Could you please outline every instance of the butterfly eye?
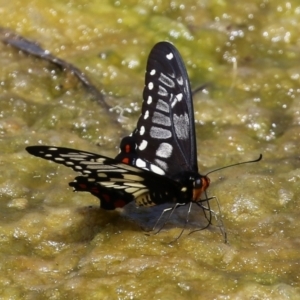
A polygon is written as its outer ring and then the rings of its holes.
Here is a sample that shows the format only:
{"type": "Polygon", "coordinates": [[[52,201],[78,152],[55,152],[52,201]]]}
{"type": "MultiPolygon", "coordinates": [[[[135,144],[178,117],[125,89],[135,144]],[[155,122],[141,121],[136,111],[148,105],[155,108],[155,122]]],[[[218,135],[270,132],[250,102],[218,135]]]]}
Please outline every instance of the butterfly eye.
{"type": "Polygon", "coordinates": [[[199,178],[193,181],[193,187],[196,188],[201,188],[202,184],[202,180],[199,178]]]}

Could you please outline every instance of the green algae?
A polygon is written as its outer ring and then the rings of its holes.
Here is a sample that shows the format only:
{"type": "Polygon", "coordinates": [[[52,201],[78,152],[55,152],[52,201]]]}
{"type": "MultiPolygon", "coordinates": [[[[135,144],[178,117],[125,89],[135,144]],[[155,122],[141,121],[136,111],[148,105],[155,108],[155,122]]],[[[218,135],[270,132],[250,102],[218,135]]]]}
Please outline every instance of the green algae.
{"type": "MultiPolygon", "coordinates": [[[[57,56],[68,61],[85,71],[95,85],[104,93],[110,106],[124,108],[123,117],[117,112],[107,113],[76,80],[49,63],[23,54],[1,43],[0,100],[0,244],[0,294],[3,299],[253,299],[299,299],[299,293],[299,147],[299,84],[300,80],[298,27],[300,12],[297,2],[267,1],[174,1],[170,2],[154,1],[50,1],[32,1],[3,3],[0,10],[3,26],[37,42],[57,56]],[[227,229],[229,244],[224,244],[219,230],[213,227],[190,235],[186,233],[175,243],[170,243],[179,233],[186,214],[178,212],[174,224],[159,234],[147,236],[142,228],[151,226],[158,213],[130,208],[123,214],[98,210],[98,200],[89,194],[73,193],[67,184],[76,175],[66,168],[29,156],[24,150],[27,145],[47,144],[77,148],[114,157],[121,138],[134,128],[140,110],[146,60],[151,47],[160,40],[171,40],[180,51],[187,66],[193,88],[208,82],[205,93],[197,93],[194,99],[199,167],[202,173],[232,163],[258,157],[260,152],[265,156],[261,162],[225,170],[211,174],[210,196],[216,195],[220,203],[224,223],[227,229]],[[118,124],[111,122],[111,116],[123,122],[118,124]]],[[[203,215],[195,209],[191,220],[203,220],[203,215]]]]}

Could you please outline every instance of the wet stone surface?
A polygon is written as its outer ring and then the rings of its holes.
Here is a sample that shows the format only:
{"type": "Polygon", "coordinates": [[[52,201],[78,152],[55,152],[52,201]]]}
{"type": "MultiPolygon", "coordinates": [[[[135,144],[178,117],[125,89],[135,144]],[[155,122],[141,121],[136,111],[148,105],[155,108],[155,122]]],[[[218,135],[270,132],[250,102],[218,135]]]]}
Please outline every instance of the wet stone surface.
{"type": "MultiPolygon", "coordinates": [[[[26,55],[7,45],[0,43],[0,208],[0,299],[299,299],[299,242],[299,196],[300,94],[299,35],[300,11],[297,1],[245,1],[237,3],[230,1],[181,1],[164,2],[156,1],[94,1],[84,4],[80,1],[66,2],[22,1],[22,6],[13,1],[3,4],[0,11],[2,26],[38,43],[53,54],[71,63],[85,72],[95,86],[104,94],[108,105],[123,109],[108,113],[74,77],[48,62],[26,55]],[[123,212],[99,210],[99,200],[89,194],[73,193],[68,184],[76,175],[72,170],[28,155],[25,146],[40,144],[69,147],[99,153],[111,157],[116,156],[121,138],[133,129],[140,113],[146,60],[151,47],[160,40],[170,40],[178,48],[187,67],[193,89],[207,82],[207,88],[194,96],[199,168],[202,174],[225,165],[256,158],[261,152],[264,156],[262,162],[227,169],[212,174],[208,196],[217,196],[228,235],[228,245],[216,226],[188,235],[188,229],[178,241],[171,243],[180,232],[185,220],[186,207],[178,208],[168,226],[157,235],[145,234],[152,227],[163,208],[137,209],[131,204],[123,212]]],[[[193,229],[206,223],[202,212],[194,206],[189,226],[193,229]]],[[[219,211],[215,201],[211,201],[212,209],[219,211]]]]}

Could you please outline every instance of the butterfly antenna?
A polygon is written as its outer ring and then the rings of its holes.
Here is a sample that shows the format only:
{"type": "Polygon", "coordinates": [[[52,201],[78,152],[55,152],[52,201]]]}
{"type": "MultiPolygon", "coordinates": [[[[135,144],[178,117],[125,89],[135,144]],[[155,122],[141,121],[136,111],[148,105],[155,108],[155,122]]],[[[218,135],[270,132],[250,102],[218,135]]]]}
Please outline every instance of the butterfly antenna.
{"type": "Polygon", "coordinates": [[[257,162],[261,160],[263,156],[261,153],[258,158],[254,160],[246,161],[233,164],[226,166],[213,170],[209,172],[204,176],[206,176],[214,172],[225,169],[231,167],[245,164],[257,162]]]}

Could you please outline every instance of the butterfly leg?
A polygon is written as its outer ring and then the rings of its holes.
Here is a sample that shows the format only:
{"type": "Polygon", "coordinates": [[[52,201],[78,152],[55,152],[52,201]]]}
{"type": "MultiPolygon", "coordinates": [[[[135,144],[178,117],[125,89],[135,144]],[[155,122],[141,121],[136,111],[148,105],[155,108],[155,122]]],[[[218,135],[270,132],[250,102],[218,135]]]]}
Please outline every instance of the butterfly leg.
{"type": "Polygon", "coordinates": [[[195,203],[202,208],[204,215],[208,222],[207,226],[206,226],[202,229],[206,229],[209,225],[212,225],[212,211],[210,207],[210,203],[209,200],[216,198],[214,197],[208,197],[206,191],[205,192],[205,199],[198,201],[200,202],[195,203]],[[206,207],[204,204],[206,201],[206,207]],[[207,214],[208,211],[208,216],[207,214]]]}
{"type": "Polygon", "coordinates": [[[228,242],[227,237],[227,232],[222,219],[221,216],[221,209],[219,201],[217,197],[215,196],[214,196],[203,200],[204,203],[205,200],[208,204],[208,206],[207,207],[202,204],[203,203],[198,202],[195,203],[202,208],[204,212],[205,216],[208,221],[208,223],[205,227],[191,231],[190,230],[189,234],[195,233],[194,232],[203,230],[209,227],[211,224],[212,217],[213,215],[217,223],[217,228],[218,226],[224,238],[224,242],[226,243],[228,242]],[[218,207],[218,214],[213,210],[210,208],[208,200],[212,200],[210,199],[215,199],[218,207]],[[209,216],[206,215],[206,211],[209,211],[209,216]]]}
{"type": "Polygon", "coordinates": [[[185,223],[183,228],[182,229],[180,233],[171,243],[175,242],[181,237],[183,233],[186,228],[187,225],[189,221],[189,217],[191,210],[193,202],[190,202],[189,205],[188,211],[186,217],[185,223]]]}
{"type": "Polygon", "coordinates": [[[155,233],[156,234],[158,234],[165,226],[173,214],[176,208],[180,206],[186,205],[186,203],[176,203],[173,207],[167,208],[163,210],[160,216],[156,222],[153,228],[153,232],[154,231],[160,221],[165,213],[169,211],[171,211],[170,212],[167,218],[162,225],[155,233]]]}

